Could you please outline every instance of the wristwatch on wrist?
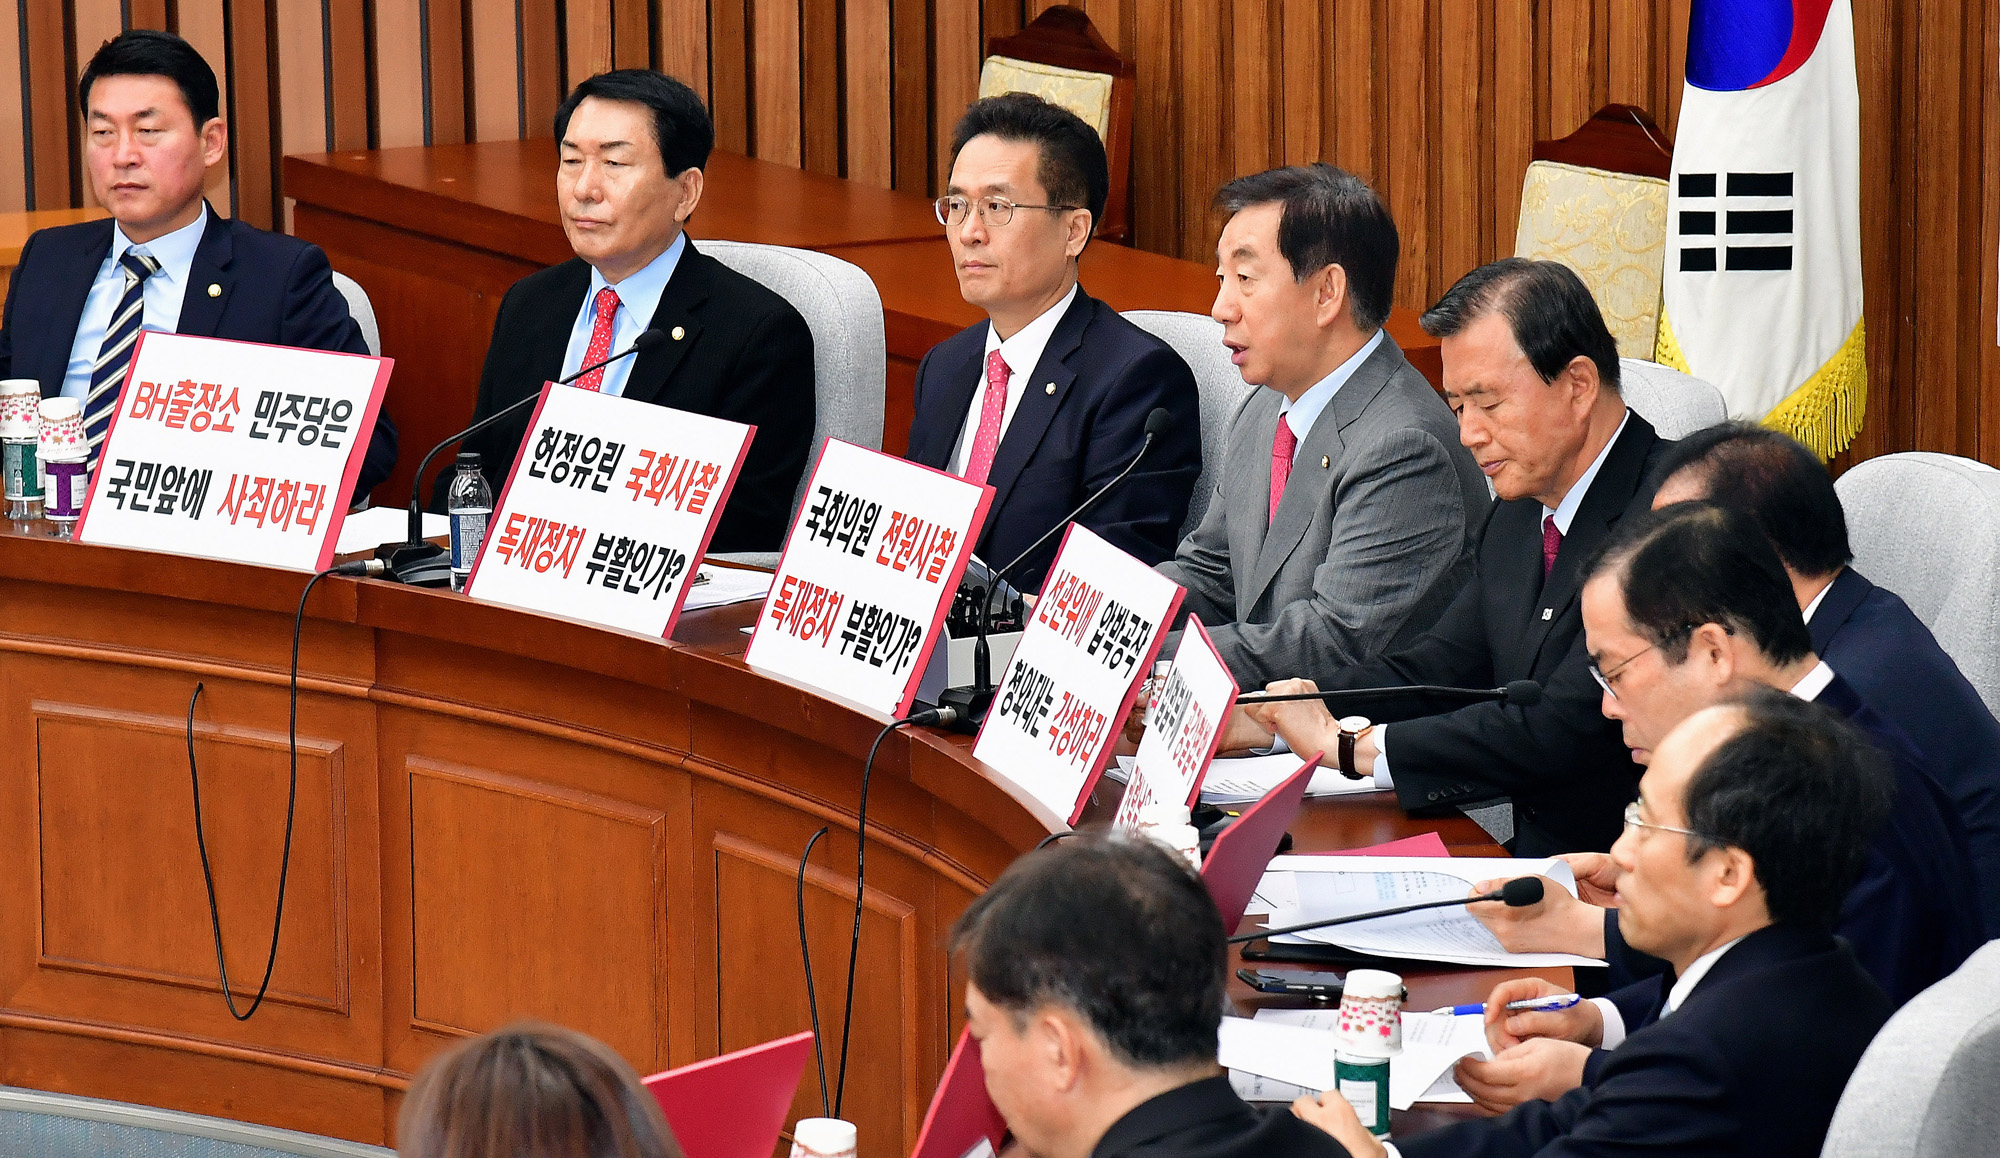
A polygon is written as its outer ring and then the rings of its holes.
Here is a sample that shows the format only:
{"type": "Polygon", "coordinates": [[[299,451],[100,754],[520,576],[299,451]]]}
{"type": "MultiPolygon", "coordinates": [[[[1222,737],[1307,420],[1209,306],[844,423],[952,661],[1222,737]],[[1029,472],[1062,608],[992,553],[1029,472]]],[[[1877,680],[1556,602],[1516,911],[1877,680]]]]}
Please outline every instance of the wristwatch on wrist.
{"type": "Polygon", "coordinates": [[[1339,730],[1337,742],[1337,770],[1348,779],[1362,779],[1365,775],[1356,769],[1355,750],[1357,741],[1374,726],[1368,718],[1356,715],[1342,718],[1337,721],[1339,730]]]}

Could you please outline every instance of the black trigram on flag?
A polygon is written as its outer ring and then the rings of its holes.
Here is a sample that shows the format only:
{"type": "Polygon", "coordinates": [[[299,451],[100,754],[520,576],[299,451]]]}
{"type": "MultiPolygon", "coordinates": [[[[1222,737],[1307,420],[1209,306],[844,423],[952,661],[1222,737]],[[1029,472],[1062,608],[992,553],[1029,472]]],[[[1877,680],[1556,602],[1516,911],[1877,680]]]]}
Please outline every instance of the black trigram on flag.
{"type": "Polygon", "coordinates": [[[1794,175],[1790,172],[1764,173],[1727,173],[1723,195],[1718,197],[1718,174],[1683,173],[1678,176],[1680,256],[1681,272],[1715,272],[1718,246],[1723,250],[1723,268],[1728,271],[1762,271],[1791,270],[1793,263],[1792,237],[1794,175]]]}

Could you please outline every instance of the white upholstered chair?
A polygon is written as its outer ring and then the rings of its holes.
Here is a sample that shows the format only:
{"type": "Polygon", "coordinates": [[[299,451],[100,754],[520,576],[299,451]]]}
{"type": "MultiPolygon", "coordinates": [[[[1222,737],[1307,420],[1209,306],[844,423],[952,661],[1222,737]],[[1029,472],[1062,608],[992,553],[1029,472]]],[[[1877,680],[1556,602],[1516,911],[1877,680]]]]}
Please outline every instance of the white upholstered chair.
{"type": "Polygon", "coordinates": [[[1908,452],[1872,458],[1851,468],[1835,482],[1845,512],[1857,569],[1872,581],[1902,597],[1927,626],[1991,709],[2000,712],[2000,472],[1979,462],[1934,452],[1908,452]]]}
{"type": "Polygon", "coordinates": [[[1716,387],[1706,381],[1653,362],[1624,356],[1621,360],[1621,392],[1628,407],[1652,424],[1661,438],[1676,439],[1727,420],[1727,410],[1724,398],[1716,387]]]}
{"type": "Polygon", "coordinates": [[[1223,326],[1207,316],[1174,311],[1137,310],[1122,315],[1171,346],[1192,369],[1200,392],[1202,471],[1191,498],[1188,514],[1180,533],[1183,538],[1200,522],[1216,486],[1215,469],[1220,466],[1229,420],[1252,387],[1245,383],[1222,343],[1223,326]]]}
{"type": "MultiPolygon", "coordinates": [[[[879,451],[882,444],[886,381],[886,349],[883,308],[878,290],[865,272],[844,260],[814,251],[746,242],[703,239],[699,250],[786,298],[807,321],[814,341],[816,416],[814,440],[808,459],[808,472],[828,436],[879,451]]],[[[777,552],[743,552],[718,557],[765,566],[775,566],[777,552]]],[[[794,497],[794,509],[806,483],[803,476],[794,497]]]]}
{"type": "Polygon", "coordinates": [[[350,277],[336,271],[331,274],[334,284],[348,304],[351,316],[361,329],[368,352],[379,357],[381,350],[379,330],[372,304],[365,290],[350,277]]]}
{"type": "Polygon", "coordinates": [[[1822,1158],[1945,1158],[1994,1153],[2000,1143],[2000,1019],[2000,940],[1981,948],[1949,976],[1914,998],[1892,1017],[1868,1047],[1844,1089],[1824,1143],[1822,1158]]]}

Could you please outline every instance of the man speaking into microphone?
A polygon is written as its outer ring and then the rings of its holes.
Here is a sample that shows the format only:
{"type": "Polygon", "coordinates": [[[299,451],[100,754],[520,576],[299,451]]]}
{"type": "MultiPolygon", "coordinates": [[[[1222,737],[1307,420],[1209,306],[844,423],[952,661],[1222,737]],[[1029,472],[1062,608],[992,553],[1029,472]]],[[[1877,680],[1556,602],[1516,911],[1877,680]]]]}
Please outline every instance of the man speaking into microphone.
{"type": "MultiPolygon", "coordinates": [[[[581,375],[572,386],[753,425],[758,429],[710,547],[715,551],[777,550],[787,533],[793,496],[807,465],[815,423],[813,344],[807,323],[783,297],[698,251],[685,228],[704,192],[703,170],[714,141],[713,123],[697,95],[683,83],[651,70],[628,69],[599,74],[580,83],[557,110],[554,127],[560,150],[556,191],[561,222],[577,258],[517,281],[502,302],[483,371],[474,422],[631,346],[650,327],[665,335],[635,355],[581,375]]],[[[479,451],[488,481],[499,495],[526,434],[527,413],[466,439],[465,449],[479,451]]],[[[450,476],[440,476],[431,505],[439,508],[450,476]]]]}

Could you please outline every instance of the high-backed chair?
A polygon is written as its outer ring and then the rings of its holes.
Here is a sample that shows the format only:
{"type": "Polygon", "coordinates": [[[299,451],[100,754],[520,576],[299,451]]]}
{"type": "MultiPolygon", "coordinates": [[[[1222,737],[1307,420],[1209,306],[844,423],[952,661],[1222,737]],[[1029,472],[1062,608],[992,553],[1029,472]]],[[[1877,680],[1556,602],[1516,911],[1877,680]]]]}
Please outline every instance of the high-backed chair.
{"type": "Polygon", "coordinates": [[[1866,1050],[1841,1095],[1822,1150],[1822,1158],[1957,1158],[2000,1151],[2000,1024],[2000,941],[1991,942],[1967,959],[1955,972],[1911,1000],[1888,1021],[1866,1050]]]}
{"type": "MultiPolygon", "coordinates": [[[[883,309],[879,293],[867,274],[849,262],[814,251],[737,241],[701,240],[699,250],[786,298],[807,321],[814,342],[816,417],[813,447],[808,459],[808,472],[828,436],[877,450],[882,446],[886,383],[886,346],[883,309]]],[[[775,551],[727,554],[731,559],[771,567],[778,560],[775,551]]],[[[803,476],[794,497],[794,511],[806,485],[803,476]]]]}
{"type": "Polygon", "coordinates": [[[1127,312],[1123,316],[1171,346],[1192,369],[1198,386],[1201,416],[1202,472],[1196,484],[1180,536],[1185,537],[1201,520],[1216,486],[1215,473],[1222,459],[1229,421],[1252,388],[1243,380],[1222,343],[1223,326],[1211,318],[1196,314],[1172,311],[1140,310],[1127,312]]]}
{"type": "Polygon", "coordinates": [[[1968,459],[1933,452],[1907,452],[1867,460],[1846,471],[1834,484],[1846,514],[1856,568],[1872,581],[1904,598],[1992,709],[2000,713],[2000,471],[1968,459]]]}
{"type": "Polygon", "coordinates": [[[1727,420],[1727,407],[1721,392],[1710,383],[1669,367],[1637,358],[1621,358],[1621,392],[1628,407],[1652,424],[1661,438],[1676,439],[1727,420]]]}
{"type": "Polygon", "coordinates": [[[10,1158],[395,1158],[394,1151],[331,1138],[154,1107],[0,1086],[0,1153],[10,1158]]]}
{"type": "Polygon", "coordinates": [[[1535,143],[1522,190],[1515,253],[1519,257],[1560,260],[1577,271],[1596,299],[1623,357],[1653,358],[1667,237],[1667,186],[1672,152],[1665,134],[1642,109],[1625,105],[1606,105],[1568,137],[1535,143]]]}
{"type": "Polygon", "coordinates": [[[350,277],[335,271],[331,275],[335,286],[347,302],[351,316],[361,329],[368,352],[379,357],[381,350],[379,328],[371,302],[365,290],[350,277]]]}
{"type": "Polygon", "coordinates": [[[1135,68],[1104,40],[1081,8],[1055,4],[1015,35],[989,37],[977,93],[982,98],[1017,91],[1032,93],[1073,112],[1096,129],[1105,142],[1110,178],[1109,194],[1102,220],[1096,223],[1096,238],[1121,242],[1130,238],[1129,200],[1135,68]]]}

